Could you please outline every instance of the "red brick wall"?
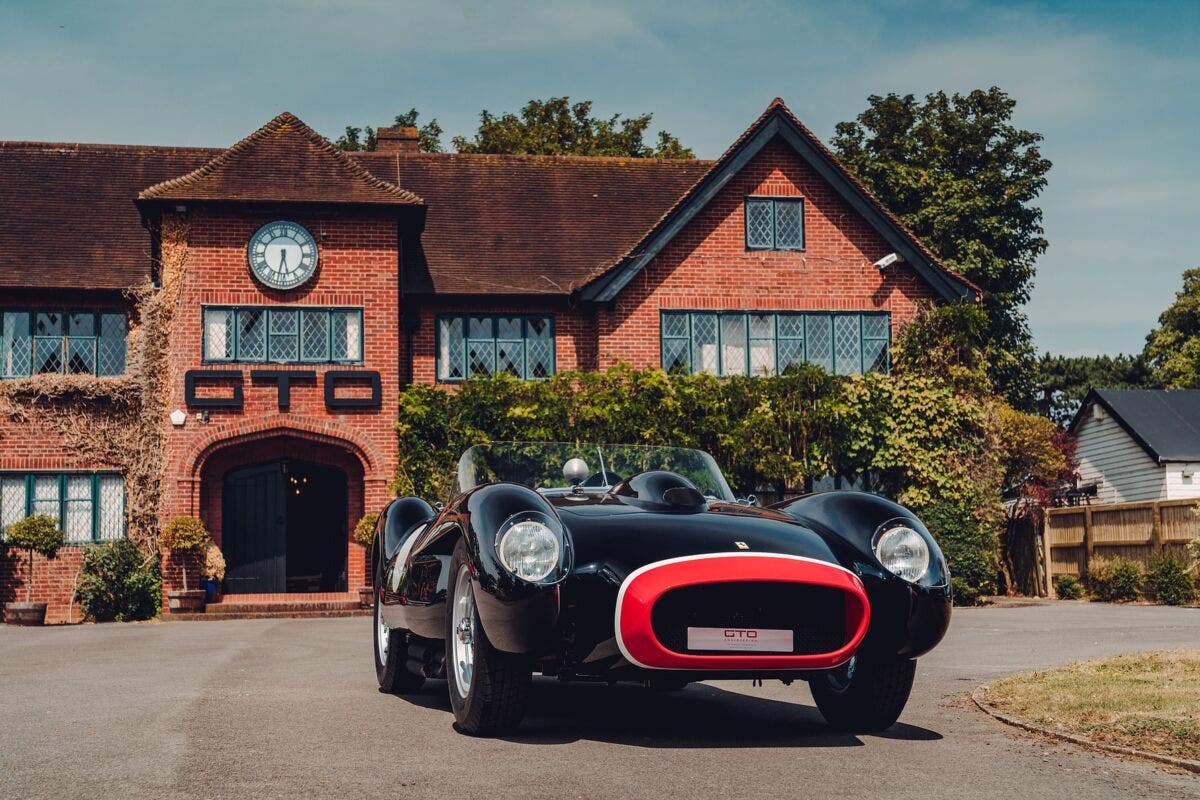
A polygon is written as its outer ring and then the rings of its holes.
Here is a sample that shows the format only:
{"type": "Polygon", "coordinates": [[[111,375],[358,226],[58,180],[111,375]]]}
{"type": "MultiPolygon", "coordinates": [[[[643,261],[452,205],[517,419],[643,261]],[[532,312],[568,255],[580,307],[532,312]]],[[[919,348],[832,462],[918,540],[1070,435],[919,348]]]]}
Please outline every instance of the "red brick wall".
{"type": "Polygon", "coordinates": [[[709,204],[620,294],[612,306],[599,312],[598,364],[603,368],[623,359],[637,367],[660,366],[660,309],[763,310],[890,310],[894,332],[913,317],[918,300],[935,297],[932,289],[908,266],[900,264],[882,273],[872,264],[892,250],[848,204],[787,146],[776,141],[759,153],[709,204]],[[745,249],[744,196],[755,195],[804,197],[805,251],[749,251],[745,249]]]}
{"type": "MultiPolygon", "coordinates": [[[[307,460],[339,466],[350,473],[349,531],[365,509],[379,509],[390,496],[390,484],[395,470],[394,399],[400,384],[396,221],[385,217],[352,217],[283,215],[306,226],[318,240],[319,264],[317,275],[302,288],[285,292],[268,289],[253,280],[245,260],[246,243],[259,226],[282,215],[239,215],[201,210],[190,216],[184,282],[170,337],[172,370],[170,408],[188,410],[184,398],[184,373],[202,367],[201,309],[205,305],[295,305],[363,307],[363,369],[380,372],[384,400],[378,409],[326,409],[324,398],[324,374],[330,370],[356,369],[342,365],[224,365],[214,368],[243,371],[244,406],[240,409],[209,409],[207,421],[194,409],[180,429],[163,420],[167,434],[167,477],[161,515],[164,521],[179,515],[199,515],[219,542],[220,538],[220,481],[226,469],[303,454],[307,460]],[[278,408],[276,385],[251,383],[250,368],[316,370],[318,383],[292,386],[290,408],[284,412],[278,408]]],[[[364,580],[362,549],[348,542],[349,588],[353,590],[364,580]]],[[[175,587],[175,569],[166,569],[164,591],[175,587]]]]}

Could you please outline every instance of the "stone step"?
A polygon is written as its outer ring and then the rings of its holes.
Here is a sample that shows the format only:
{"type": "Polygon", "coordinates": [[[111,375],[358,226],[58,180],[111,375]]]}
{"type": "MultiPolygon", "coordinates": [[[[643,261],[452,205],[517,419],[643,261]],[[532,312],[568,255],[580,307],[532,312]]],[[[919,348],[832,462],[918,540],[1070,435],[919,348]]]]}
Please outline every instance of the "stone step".
{"type": "Polygon", "coordinates": [[[281,611],[275,610],[264,610],[217,613],[168,613],[163,615],[164,621],[220,621],[242,619],[301,618],[330,618],[363,617],[371,615],[371,609],[356,608],[352,609],[300,610],[281,611]]]}
{"type": "Polygon", "coordinates": [[[248,602],[226,601],[207,605],[205,613],[211,615],[218,615],[271,612],[276,613],[322,611],[346,611],[361,610],[360,601],[356,600],[288,601],[264,601],[248,602]]]}

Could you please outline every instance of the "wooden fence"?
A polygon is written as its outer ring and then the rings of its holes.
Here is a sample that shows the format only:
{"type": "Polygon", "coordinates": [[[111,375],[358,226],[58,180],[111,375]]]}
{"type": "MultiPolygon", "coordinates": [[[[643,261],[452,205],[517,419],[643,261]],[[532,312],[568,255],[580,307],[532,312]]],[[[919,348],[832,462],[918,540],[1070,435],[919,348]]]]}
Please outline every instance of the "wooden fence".
{"type": "Polygon", "coordinates": [[[1200,500],[1178,500],[1114,504],[1050,509],[1047,513],[1043,534],[1043,548],[1049,567],[1045,572],[1049,597],[1053,595],[1052,582],[1055,575],[1070,574],[1086,579],[1090,564],[1097,560],[1120,557],[1145,563],[1156,555],[1170,553],[1186,558],[1186,544],[1200,535],[1200,500]]]}

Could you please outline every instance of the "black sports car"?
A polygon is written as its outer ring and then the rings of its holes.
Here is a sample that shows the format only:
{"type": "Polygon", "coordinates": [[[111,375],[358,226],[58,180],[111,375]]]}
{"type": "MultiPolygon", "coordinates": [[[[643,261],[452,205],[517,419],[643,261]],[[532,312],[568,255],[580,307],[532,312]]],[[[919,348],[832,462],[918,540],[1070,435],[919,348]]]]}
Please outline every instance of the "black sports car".
{"type": "Polygon", "coordinates": [[[693,681],[728,678],[807,680],[823,717],[832,725],[850,730],[881,730],[894,724],[909,697],[917,657],[935,647],[947,630],[952,606],[949,575],[940,549],[921,522],[905,508],[878,496],[853,492],[816,493],[764,509],[735,499],[712,457],[702,451],[667,447],[512,443],[474,446],[461,457],[451,499],[443,508],[411,496],[392,501],[380,514],[375,540],[375,665],[380,686],[387,691],[414,692],[428,678],[446,678],[457,726],[472,734],[499,733],[519,724],[534,672],[567,680],[636,681],[661,690],[678,689],[693,681]]]}

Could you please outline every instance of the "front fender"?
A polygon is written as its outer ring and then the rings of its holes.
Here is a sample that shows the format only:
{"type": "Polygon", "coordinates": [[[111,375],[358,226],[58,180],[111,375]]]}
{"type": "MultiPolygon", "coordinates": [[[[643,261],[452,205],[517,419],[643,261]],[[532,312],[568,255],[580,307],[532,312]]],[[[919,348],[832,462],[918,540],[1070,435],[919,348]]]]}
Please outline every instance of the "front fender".
{"type": "MultiPolygon", "coordinates": [[[[539,512],[561,522],[555,509],[537,492],[518,485],[501,483],[481,487],[464,496],[457,509],[475,576],[476,605],[484,631],[491,644],[504,652],[533,655],[547,648],[555,639],[559,610],[559,592],[557,584],[544,585],[525,582],[510,574],[501,564],[496,548],[497,531],[514,514],[529,511],[539,512]]],[[[569,534],[564,525],[564,559],[568,554],[570,545],[569,534]]]]}
{"type": "Polygon", "coordinates": [[[871,604],[871,623],[861,648],[912,659],[930,650],[942,639],[949,625],[952,602],[949,571],[937,542],[916,515],[905,507],[879,496],[860,492],[835,491],[813,494],[772,506],[811,528],[825,539],[844,565],[856,572],[862,580],[871,604]],[[919,584],[909,583],[885,569],[875,556],[873,542],[877,533],[893,522],[904,524],[921,534],[930,548],[931,560],[929,575],[919,584]]]}

